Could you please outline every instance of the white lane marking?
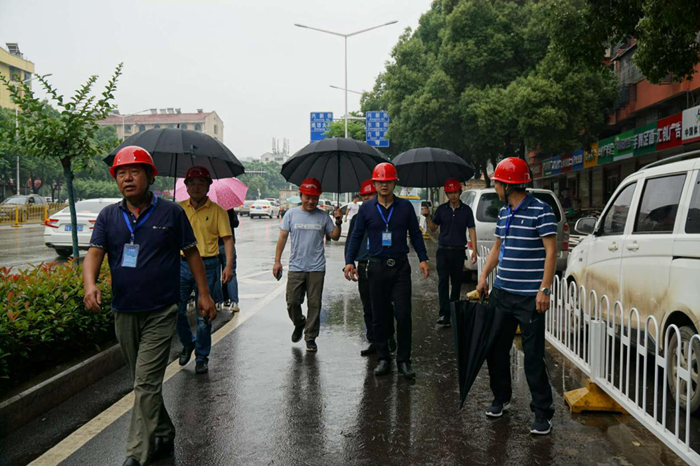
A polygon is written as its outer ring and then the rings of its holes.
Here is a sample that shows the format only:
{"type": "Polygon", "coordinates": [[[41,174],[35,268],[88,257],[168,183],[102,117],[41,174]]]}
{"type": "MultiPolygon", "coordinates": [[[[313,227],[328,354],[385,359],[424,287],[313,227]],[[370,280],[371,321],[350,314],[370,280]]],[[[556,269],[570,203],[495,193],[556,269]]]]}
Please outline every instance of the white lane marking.
{"type": "MultiPolygon", "coordinates": [[[[134,396],[132,391],[94,418],[67,437],[58,444],[31,463],[30,466],[56,465],[65,460],[123,415],[133,408],[134,396]]],[[[244,322],[270,303],[286,289],[286,279],[273,292],[269,294],[249,311],[242,310],[230,321],[212,335],[212,346],[216,344],[244,322]]],[[[166,368],[163,384],[165,383],[185,367],[180,366],[177,359],[166,368]]],[[[192,360],[188,366],[194,363],[192,360]]]]}

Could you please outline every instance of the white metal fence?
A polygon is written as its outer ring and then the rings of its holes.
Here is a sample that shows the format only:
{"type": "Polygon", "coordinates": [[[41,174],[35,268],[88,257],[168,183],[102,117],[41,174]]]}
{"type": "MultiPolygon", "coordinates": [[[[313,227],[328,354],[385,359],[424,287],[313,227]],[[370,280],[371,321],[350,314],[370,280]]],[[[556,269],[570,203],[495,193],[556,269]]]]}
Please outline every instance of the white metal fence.
{"type": "MultiPolygon", "coordinates": [[[[548,342],[568,358],[596,384],[685,461],[694,465],[700,465],[700,429],[691,427],[691,412],[684,407],[685,403],[700,386],[698,359],[694,346],[700,344],[700,335],[694,335],[689,342],[682,342],[680,330],[675,324],[662,329],[654,316],[640,319],[640,312],[635,307],[626,311],[618,300],[612,304],[606,295],[598,296],[596,292],[555,277],[549,311],[546,317],[546,337],[548,342]]],[[[482,270],[489,251],[482,246],[478,263],[479,275],[482,270]]],[[[496,275],[494,270],[488,280],[491,289],[496,275]]]]}

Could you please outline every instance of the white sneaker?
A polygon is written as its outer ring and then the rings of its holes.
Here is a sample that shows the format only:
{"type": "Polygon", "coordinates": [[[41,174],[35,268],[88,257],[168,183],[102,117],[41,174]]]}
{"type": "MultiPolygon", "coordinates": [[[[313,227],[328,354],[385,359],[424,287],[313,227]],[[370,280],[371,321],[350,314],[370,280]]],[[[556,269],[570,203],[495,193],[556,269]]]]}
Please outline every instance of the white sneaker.
{"type": "Polygon", "coordinates": [[[237,302],[231,302],[230,307],[229,305],[231,313],[239,312],[240,310],[239,306],[237,302]]]}

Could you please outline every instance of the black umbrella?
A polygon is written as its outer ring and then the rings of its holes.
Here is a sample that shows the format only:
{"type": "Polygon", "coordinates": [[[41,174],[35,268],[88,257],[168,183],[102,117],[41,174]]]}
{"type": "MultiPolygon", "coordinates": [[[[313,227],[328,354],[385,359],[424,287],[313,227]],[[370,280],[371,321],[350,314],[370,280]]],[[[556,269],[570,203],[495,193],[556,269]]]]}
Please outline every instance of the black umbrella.
{"type": "Polygon", "coordinates": [[[457,358],[460,393],[461,409],[472,386],[483,364],[494,341],[497,330],[494,325],[494,309],[488,302],[463,300],[451,303],[451,310],[454,333],[455,349],[457,358]]]}
{"type": "Polygon", "coordinates": [[[321,181],[322,191],[338,193],[359,191],[361,183],[371,177],[373,168],[379,163],[388,161],[381,153],[367,143],[347,138],[328,138],[313,142],[301,149],[283,164],[281,173],[287,181],[300,186],[305,177],[313,177],[321,181]]]}
{"type": "Polygon", "coordinates": [[[409,150],[400,154],[392,160],[397,169],[399,180],[398,184],[402,186],[427,188],[434,187],[442,187],[449,178],[456,178],[463,182],[471,178],[475,170],[462,158],[450,151],[436,148],[419,148],[409,150]]]}
{"type": "Polygon", "coordinates": [[[112,151],[104,160],[110,167],[117,152],[123,147],[133,145],[141,147],[151,154],[160,175],[178,178],[183,178],[189,168],[196,165],[206,167],[215,179],[235,177],[244,173],[244,167],[230,150],[222,143],[216,139],[204,133],[190,130],[167,128],[153,129],[138,133],[130,137],[112,151]]]}

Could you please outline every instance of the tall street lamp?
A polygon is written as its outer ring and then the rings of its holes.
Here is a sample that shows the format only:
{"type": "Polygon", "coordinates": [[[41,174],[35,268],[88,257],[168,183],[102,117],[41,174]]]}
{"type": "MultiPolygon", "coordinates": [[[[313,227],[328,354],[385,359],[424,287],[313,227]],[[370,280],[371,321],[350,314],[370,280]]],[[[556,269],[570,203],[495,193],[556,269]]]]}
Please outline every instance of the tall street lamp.
{"type": "Polygon", "coordinates": [[[137,115],[151,110],[149,109],[145,109],[140,111],[129,114],[121,115],[115,115],[122,119],[122,139],[124,140],[126,139],[125,134],[125,119],[128,117],[137,115]]]}
{"type": "MultiPolygon", "coordinates": [[[[17,195],[20,195],[20,158],[18,153],[16,157],[16,181],[17,195]]],[[[19,105],[15,104],[15,109],[16,123],[15,127],[16,139],[18,136],[19,129],[18,118],[18,106],[19,105]]],[[[51,73],[41,76],[35,76],[28,79],[23,80],[22,83],[24,84],[29,82],[40,77],[45,78],[53,75],[51,73]]]]}
{"type": "Polygon", "coordinates": [[[399,21],[392,21],[387,23],[365,29],[348,34],[344,34],[299,24],[295,24],[295,26],[320,32],[337,36],[344,38],[345,64],[345,85],[343,90],[345,91],[345,114],[344,118],[345,128],[345,137],[348,137],[348,88],[347,77],[347,39],[350,37],[379,28],[397,23],[399,21]]]}

